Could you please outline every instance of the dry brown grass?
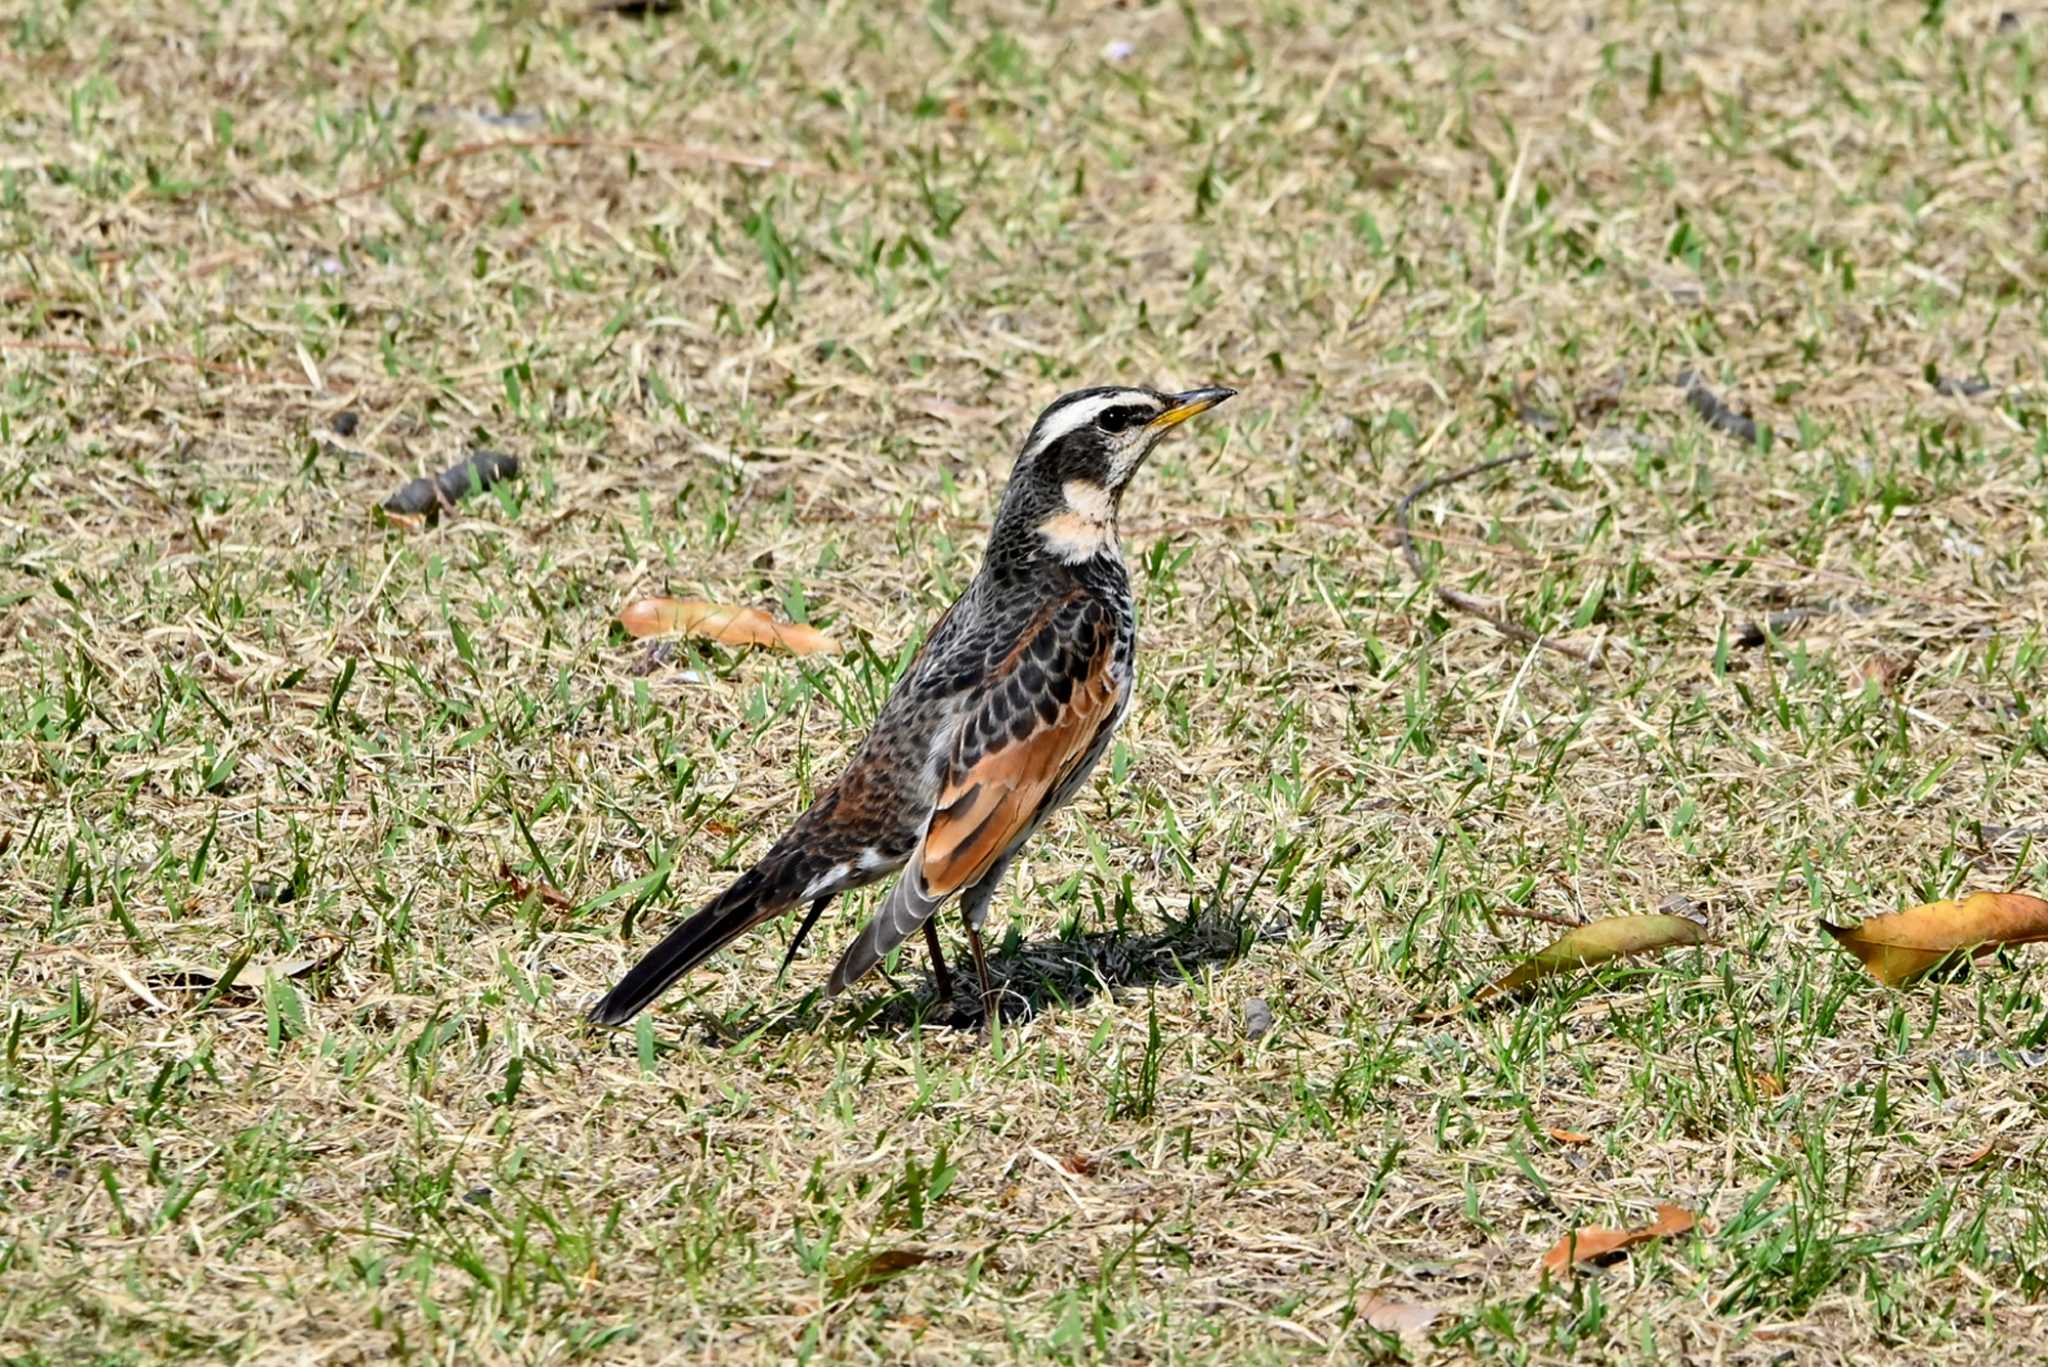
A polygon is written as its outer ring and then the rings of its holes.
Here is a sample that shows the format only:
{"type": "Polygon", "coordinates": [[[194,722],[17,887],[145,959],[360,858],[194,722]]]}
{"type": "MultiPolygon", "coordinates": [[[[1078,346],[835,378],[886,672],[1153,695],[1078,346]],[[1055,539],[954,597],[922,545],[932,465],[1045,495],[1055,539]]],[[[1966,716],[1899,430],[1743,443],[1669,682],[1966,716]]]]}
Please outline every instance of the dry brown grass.
{"type": "Polygon", "coordinates": [[[2038,950],[1905,994],[1878,989],[1812,927],[1974,886],[2043,886],[2043,732],[2047,269],[2042,6],[1470,6],[1350,20],[1322,7],[692,6],[645,22],[562,9],[61,7],[34,0],[0,36],[0,914],[10,966],[0,1069],[0,1345],[21,1361],[675,1358],[1266,1360],[1323,1354],[1737,1361],[2039,1360],[2048,1347],[2040,1054],[2048,1022],[2038,950]],[[995,1050],[921,1019],[923,968],[821,1009],[815,957],[771,983],[786,926],[720,956],[635,1032],[591,1033],[577,1009],[828,779],[925,624],[966,578],[1022,425],[1060,389],[1112,379],[1239,385],[1226,419],[1168,449],[1127,512],[1148,651],[1134,718],[1101,776],[1013,878],[1003,970],[1035,1009],[995,1050]],[[1501,1010],[1413,1025],[1556,932],[1500,907],[1581,919],[1682,898],[1708,913],[1720,944],[1580,977],[1501,1010]],[[830,662],[695,651],[651,668],[607,617],[646,590],[767,604],[873,648],[830,662]],[[1599,653],[1594,669],[1440,608],[1394,548],[1388,511],[1406,488],[1529,441],[1545,454],[1422,499],[1415,522],[1435,581],[1599,653]],[[417,535],[372,524],[376,501],[476,444],[519,453],[528,475],[417,535]],[[1700,1212],[1700,1229],[1574,1281],[1541,1278],[1539,1257],[1573,1225],[1639,1226],[1666,1200],[1700,1212]],[[342,945],[331,967],[201,999],[177,966],[300,961],[342,945]],[[1708,429],[1674,383],[1690,367],[1769,430],[1754,446],[1708,429]],[[1374,1296],[1442,1310],[1403,1346],[1363,1322],[1374,1296]],[[1789,610],[1787,636],[1744,647],[1745,624],[1789,610]],[[1940,394],[1928,377],[1985,377],[1986,393],[1940,394]]]}

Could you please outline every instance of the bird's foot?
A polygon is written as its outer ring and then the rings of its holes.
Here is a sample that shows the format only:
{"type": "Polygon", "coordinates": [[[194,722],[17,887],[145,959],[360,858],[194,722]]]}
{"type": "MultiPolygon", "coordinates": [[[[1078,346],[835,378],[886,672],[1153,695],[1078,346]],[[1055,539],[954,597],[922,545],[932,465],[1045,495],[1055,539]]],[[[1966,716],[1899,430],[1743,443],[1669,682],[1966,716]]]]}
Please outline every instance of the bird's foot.
{"type": "Polygon", "coordinates": [[[982,1028],[982,1014],[977,1005],[956,999],[948,999],[934,1002],[931,1020],[949,1030],[967,1032],[979,1032],[982,1028]]]}

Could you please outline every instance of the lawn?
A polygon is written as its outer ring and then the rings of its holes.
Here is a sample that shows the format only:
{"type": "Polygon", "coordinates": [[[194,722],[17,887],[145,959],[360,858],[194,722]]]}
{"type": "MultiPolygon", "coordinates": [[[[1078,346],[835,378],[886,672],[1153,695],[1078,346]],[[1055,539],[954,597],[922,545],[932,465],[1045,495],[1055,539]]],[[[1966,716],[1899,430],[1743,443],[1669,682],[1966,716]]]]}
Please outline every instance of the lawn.
{"type": "Polygon", "coordinates": [[[2048,950],[2016,946],[1901,991],[1881,986],[1819,929],[1977,888],[2048,890],[2048,12],[2040,4],[1469,4],[1452,7],[1143,4],[219,5],[19,2],[0,24],[0,1343],[11,1362],[1296,1360],[1300,1357],[1733,1362],[2041,1361],[2048,1282],[2048,950]],[[934,1009],[921,950],[833,1002],[818,989],[873,897],[836,906],[779,981],[794,916],[720,954],[627,1030],[592,1030],[580,1013],[656,936],[727,882],[835,772],[936,615],[965,583],[1024,428],[1062,390],[1111,381],[1235,385],[1241,397],[1161,448],[1124,507],[1142,650],[1131,718],[1094,780],[1019,861],[990,921],[1018,1016],[987,1042],[934,1009]],[[1705,919],[1710,941],[1557,976],[1509,1000],[1449,1010],[1576,921],[1661,910],[1705,919]],[[649,593],[763,607],[846,643],[835,656],[628,637],[615,614],[649,593]],[[429,519],[382,516],[384,498],[482,448],[518,457],[520,474],[429,519]],[[1540,1262],[1574,1228],[1644,1226],[1668,1202],[1698,1223],[1575,1276],[1540,1262]],[[1413,500],[1411,560],[1394,507],[1427,480],[1516,455],[1413,500]]]}

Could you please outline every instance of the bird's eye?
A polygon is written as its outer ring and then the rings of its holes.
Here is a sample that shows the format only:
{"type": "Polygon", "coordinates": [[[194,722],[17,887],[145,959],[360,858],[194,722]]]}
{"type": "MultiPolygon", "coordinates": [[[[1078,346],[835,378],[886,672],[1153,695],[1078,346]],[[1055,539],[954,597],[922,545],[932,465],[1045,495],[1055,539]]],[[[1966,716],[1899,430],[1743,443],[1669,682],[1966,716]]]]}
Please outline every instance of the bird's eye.
{"type": "Polygon", "coordinates": [[[1122,405],[1107,409],[1097,418],[1097,425],[1102,431],[1113,434],[1122,432],[1135,425],[1148,416],[1141,407],[1134,405],[1122,405]]]}

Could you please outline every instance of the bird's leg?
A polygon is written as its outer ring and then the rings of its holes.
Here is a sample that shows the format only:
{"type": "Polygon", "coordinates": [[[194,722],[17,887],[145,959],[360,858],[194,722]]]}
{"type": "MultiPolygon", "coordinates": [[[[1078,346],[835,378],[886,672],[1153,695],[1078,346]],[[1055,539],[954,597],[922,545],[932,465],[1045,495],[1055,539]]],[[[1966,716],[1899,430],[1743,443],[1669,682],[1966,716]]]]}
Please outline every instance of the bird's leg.
{"type": "Polygon", "coordinates": [[[777,975],[778,979],[787,971],[803,941],[830,901],[832,894],[828,893],[815,901],[806,916],[789,942],[784,959],[777,975]]]}
{"type": "Polygon", "coordinates": [[[982,1029],[985,1033],[993,1028],[998,1007],[998,1001],[990,979],[985,950],[979,931],[971,919],[966,921],[966,932],[978,976],[983,1009],[982,1029]]]}
{"type": "Polygon", "coordinates": [[[927,918],[924,923],[924,933],[932,962],[939,1003],[950,1003],[953,998],[953,987],[951,975],[942,953],[934,918],[927,918]]]}
{"type": "Polygon", "coordinates": [[[984,922],[989,904],[1007,869],[1010,857],[1006,856],[997,861],[976,884],[966,890],[961,899],[962,916],[978,976],[983,1008],[982,1028],[985,1033],[997,1024],[998,999],[991,982],[980,927],[984,922]]]}

